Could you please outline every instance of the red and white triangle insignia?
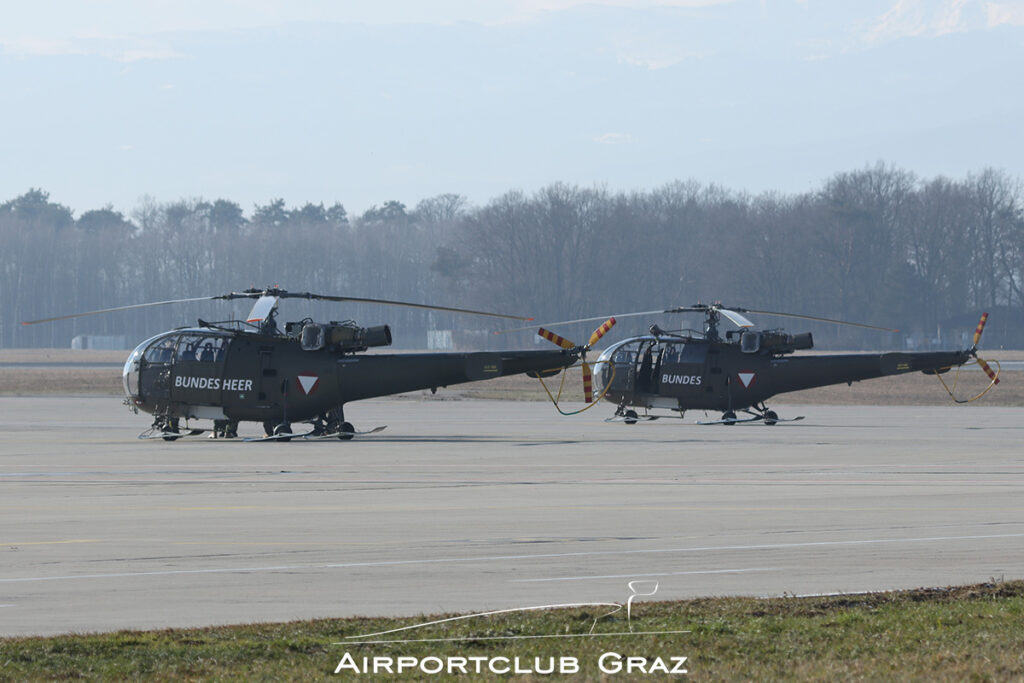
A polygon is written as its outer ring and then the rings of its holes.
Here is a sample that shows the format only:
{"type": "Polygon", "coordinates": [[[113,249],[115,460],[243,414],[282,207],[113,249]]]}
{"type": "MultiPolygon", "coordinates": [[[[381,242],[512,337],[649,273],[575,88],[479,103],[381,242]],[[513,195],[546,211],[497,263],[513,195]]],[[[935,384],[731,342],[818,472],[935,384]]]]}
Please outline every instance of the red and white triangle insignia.
{"type": "Polygon", "coordinates": [[[756,373],[747,371],[749,372],[741,372],[737,373],[738,378],[745,388],[749,388],[755,379],[756,373]]]}
{"type": "Polygon", "coordinates": [[[316,388],[318,381],[318,376],[308,375],[298,375],[296,378],[302,391],[307,395],[311,394],[316,388]]]}

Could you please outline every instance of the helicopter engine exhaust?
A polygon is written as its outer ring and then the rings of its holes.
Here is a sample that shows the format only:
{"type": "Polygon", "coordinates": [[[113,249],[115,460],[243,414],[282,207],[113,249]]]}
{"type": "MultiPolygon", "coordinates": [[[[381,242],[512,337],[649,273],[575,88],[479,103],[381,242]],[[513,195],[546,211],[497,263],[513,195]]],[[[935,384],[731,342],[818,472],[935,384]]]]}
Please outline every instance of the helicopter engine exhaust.
{"type": "Polygon", "coordinates": [[[363,339],[364,344],[369,347],[388,346],[392,345],[392,335],[389,325],[381,325],[363,329],[364,334],[363,339]]]}

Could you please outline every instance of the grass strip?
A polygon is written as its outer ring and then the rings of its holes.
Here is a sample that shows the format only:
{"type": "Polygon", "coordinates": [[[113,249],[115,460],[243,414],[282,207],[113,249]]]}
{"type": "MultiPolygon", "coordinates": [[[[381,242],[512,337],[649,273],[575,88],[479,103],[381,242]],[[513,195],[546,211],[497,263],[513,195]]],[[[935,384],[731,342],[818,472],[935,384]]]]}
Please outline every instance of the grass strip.
{"type": "Polygon", "coordinates": [[[954,587],[827,597],[716,598],[671,602],[633,603],[630,621],[624,609],[594,607],[509,613],[454,621],[376,636],[371,639],[409,641],[380,644],[350,643],[350,636],[387,631],[452,616],[330,619],[275,624],[0,639],[0,680],[270,681],[335,679],[344,680],[670,680],[678,677],[659,670],[658,660],[670,671],[677,657],[686,657],[687,677],[696,680],[1015,680],[1024,677],[1024,580],[954,587]],[[362,658],[385,657],[396,667],[399,656],[428,663],[426,671],[415,666],[402,673],[363,673],[362,658]],[[436,657],[446,664],[468,660],[468,673],[430,673],[436,657]],[[576,660],[579,672],[558,675],[565,657],[576,660]],[[333,673],[342,661],[354,662],[360,673],[347,666],[337,677],[333,673]],[[473,657],[481,658],[482,673],[474,673],[473,657]],[[636,658],[632,673],[627,672],[628,656],[636,658]],[[510,673],[491,673],[492,663],[500,672],[508,666],[510,673]],[[517,656],[520,670],[534,672],[515,674],[517,656]],[[542,674],[555,666],[555,675],[542,674]]]}

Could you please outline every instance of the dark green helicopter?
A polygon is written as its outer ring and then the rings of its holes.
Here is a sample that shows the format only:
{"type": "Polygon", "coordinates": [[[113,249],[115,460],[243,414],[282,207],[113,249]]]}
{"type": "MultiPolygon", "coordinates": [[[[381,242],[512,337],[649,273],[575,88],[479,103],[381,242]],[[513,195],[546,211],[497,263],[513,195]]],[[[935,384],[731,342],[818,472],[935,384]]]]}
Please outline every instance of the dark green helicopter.
{"type": "Polygon", "coordinates": [[[290,292],[275,287],[211,296],[138,304],[25,322],[26,325],[102,313],[178,303],[215,300],[256,299],[246,321],[206,322],[200,319],[197,326],[166,331],[140,343],[129,356],[122,371],[126,406],[154,415],[152,426],[139,437],[171,440],[208,431],[186,427],[190,420],[213,420],[213,437],[236,437],[239,421],[261,422],[268,440],[293,439],[292,423],[310,423],[312,428],[303,438],[348,439],[359,433],[344,417],[344,404],[357,400],[529,372],[542,375],[556,372],[580,359],[581,349],[446,353],[361,354],[369,348],[391,345],[392,337],[389,325],[363,328],[350,321],[321,323],[308,320],[286,323],[281,331],[276,320],[278,300],[292,298],[323,301],[372,303],[522,320],[530,318],[448,307],[387,300],[290,292]]]}
{"type": "MultiPolygon", "coordinates": [[[[616,318],[673,313],[704,313],[704,329],[667,332],[652,324],[648,335],[632,337],[605,348],[592,368],[582,359],[585,401],[604,399],[617,405],[612,420],[632,424],[665,416],[682,417],[686,410],[721,411],[721,420],[701,421],[701,425],[761,421],[770,426],[784,420],[764,402],[777,394],[916,371],[938,375],[972,361],[977,363],[991,379],[986,391],[998,382],[998,362],[996,372],[976,352],[988,314],[984,312],[976,329],[971,349],[953,351],[810,355],[791,355],[796,351],[814,348],[811,333],[790,334],[780,329],[758,330],[742,313],[782,316],[895,332],[891,329],[812,316],[722,306],[718,303],[615,315],[604,326],[614,325],[616,318]],[[720,336],[718,327],[723,317],[738,327],[720,336]],[[668,410],[668,415],[652,414],[651,410],[668,410]]],[[[575,349],[585,354],[595,340],[582,348],[542,327],[537,334],[567,350],[575,349]]],[[[552,326],[600,320],[603,316],[548,324],[552,326]]],[[[954,401],[963,403],[980,397],[984,392],[970,399],[954,401]]]]}

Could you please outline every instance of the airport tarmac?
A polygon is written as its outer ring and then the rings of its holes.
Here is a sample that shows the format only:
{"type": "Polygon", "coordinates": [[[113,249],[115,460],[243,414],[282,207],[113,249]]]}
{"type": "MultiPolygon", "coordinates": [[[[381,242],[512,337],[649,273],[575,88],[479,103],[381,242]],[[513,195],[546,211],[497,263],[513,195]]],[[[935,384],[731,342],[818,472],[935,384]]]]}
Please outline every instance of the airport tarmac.
{"type": "Polygon", "coordinates": [[[776,425],[700,426],[691,423],[701,414],[633,426],[602,422],[613,410],[606,404],[577,417],[560,417],[544,403],[425,399],[369,401],[347,405],[347,417],[361,429],[388,424],[386,431],[349,442],[247,443],[196,438],[171,443],[134,438],[150,423],[110,398],[1,398],[0,405],[0,636],[142,629],[361,615],[409,615],[585,602],[626,602],[630,580],[657,581],[656,600],[730,594],[779,595],[895,589],[1024,577],[1024,408],[773,406],[782,416],[807,415],[804,421],[776,425]]]}

